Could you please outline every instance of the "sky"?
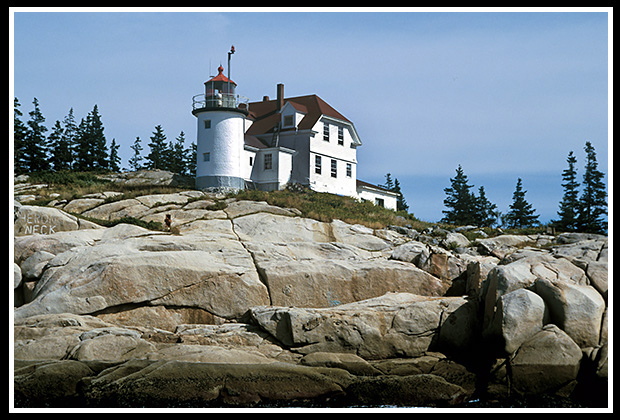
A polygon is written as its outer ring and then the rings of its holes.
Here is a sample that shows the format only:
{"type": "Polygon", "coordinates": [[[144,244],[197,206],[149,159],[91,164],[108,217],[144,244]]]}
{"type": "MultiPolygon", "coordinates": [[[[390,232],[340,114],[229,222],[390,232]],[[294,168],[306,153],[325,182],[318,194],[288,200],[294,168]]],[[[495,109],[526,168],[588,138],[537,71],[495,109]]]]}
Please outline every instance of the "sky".
{"type": "Polygon", "coordinates": [[[207,9],[47,9],[13,8],[10,32],[10,108],[17,96],[26,121],[37,97],[48,128],[63,120],[72,107],[78,121],[98,106],[109,145],[114,138],[120,145],[121,165],[127,169],[133,141],[140,136],[147,155],[149,138],[160,124],[170,142],[184,132],[187,146],[196,139],[196,119],[191,113],[193,96],[202,92],[204,82],[217,73],[218,65],[227,66],[227,53],[234,44],[230,75],[238,85],[237,93],[257,102],[264,96],[276,97],[276,84],[283,83],[286,97],[316,94],[353,122],[363,144],[358,150],[358,179],[382,185],[387,173],[398,179],[411,213],[421,220],[435,222],[443,217],[445,191],[460,164],[476,192],[483,185],[488,199],[506,214],[519,177],[529,201],[543,223],[555,218],[563,192],[561,176],[570,150],[576,155],[579,181],[585,167],[585,141],[592,142],[608,187],[613,129],[609,117],[613,102],[612,89],[613,46],[609,42],[611,8],[561,9],[479,9],[429,11],[425,9],[207,9]]]}

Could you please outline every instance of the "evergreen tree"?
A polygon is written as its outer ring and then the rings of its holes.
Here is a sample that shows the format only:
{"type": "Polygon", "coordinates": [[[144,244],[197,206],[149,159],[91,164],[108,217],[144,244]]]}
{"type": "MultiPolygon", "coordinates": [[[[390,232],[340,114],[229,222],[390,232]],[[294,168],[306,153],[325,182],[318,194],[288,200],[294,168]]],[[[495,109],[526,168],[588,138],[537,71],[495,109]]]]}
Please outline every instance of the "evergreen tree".
{"type": "Polygon", "coordinates": [[[159,169],[163,170],[167,169],[167,160],[168,150],[166,142],[166,137],[161,126],[162,125],[157,125],[153,134],[150,138],[151,142],[148,144],[150,148],[150,152],[147,156],[147,167],[150,169],[159,169]]]}
{"type": "Polygon", "coordinates": [[[90,123],[88,127],[89,135],[91,141],[92,155],[92,169],[98,170],[103,169],[108,169],[109,161],[105,135],[104,134],[104,127],[98,110],[98,106],[95,104],[92,112],[91,113],[90,123]]]}
{"type": "Polygon", "coordinates": [[[61,171],[70,169],[72,157],[71,146],[68,142],[64,134],[64,131],[60,121],[57,120],[48,138],[48,142],[50,146],[51,153],[50,154],[50,161],[55,171],[61,171]]]}
{"type": "Polygon", "coordinates": [[[394,182],[393,182],[391,177],[391,173],[387,173],[385,176],[386,178],[386,182],[384,185],[380,185],[381,187],[386,189],[389,191],[393,191],[394,187],[394,182]]]}
{"type": "Polygon", "coordinates": [[[27,123],[27,130],[24,140],[23,155],[25,168],[30,172],[48,170],[50,167],[47,157],[47,142],[45,133],[48,129],[44,126],[45,119],[41,112],[37,98],[34,98],[33,102],[34,106],[34,110],[29,113],[30,119],[27,123]]]}
{"type": "Polygon", "coordinates": [[[76,131],[74,169],[78,171],[89,171],[94,167],[93,162],[89,129],[91,115],[87,115],[86,119],[82,118],[80,123],[76,131]]]}
{"type": "Polygon", "coordinates": [[[399,181],[396,177],[394,180],[394,185],[393,192],[395,192],[399,194],[398,198],[397,199],[397,211],[408,211],[409,207],[407,203],[401,190],[400,183],[399,181]]]}
{"type": "Polygon", "coordinates": [[[474,224],[478,226],[489,227],[495,224],[498,216],[497,206],[488,200],[483,186],[479,186],[479,195],[476,197],[474,197],[474,204],[475,211],[474,224]]]}
{"type": "Polygon", "coordinates": [[[107,165],[110,170],[114,172],[119,172],[120,170],[120,166],[121,160],[118,154],[119,145],[117,144],[116,143],[114,137],[113,139],[110,148],[110,152],[108,165],[107,165]]]}
{"type": "Polygon", "coordinates": [[[70,156],[69,159],[69,169],[73,168],[75,162],[75,158],[77,150],[77,145],[78,127],[75,121],[74,115],[73,108],[71,108],[68,114],[63,121],[63,135],[66,143],[69,147],[70,156]]]}
{"type": "Polygon", "coordinates": [[[525,200],[526,191],[522,190],[522,181],[520,177],[518,179],[515,191],[513,195],[513,202],[510,206],[510,210],[506,215],[506,222],[509,228],[524,228],[531,227],[539,223],[538,220],[538,215],[534,215],[535,211],[532,207],[532,205],[525,200]]]}
{"type": "Polygon", "coordinates": [[[187,164],[188,172],[190,176],[194,177],[196,176],[197,156],[197,145],[194,141],[191,145],[188,155],[188,159],[187,164]]]}
{"type": "Polygon", "coordinates": [[[578,205],[578,230],[582,232],[593,233],[606,233],[608,225],[604,218],[607,213],[607,206],[605,186],[603,180],[604,174],[599,171],[594,148],[590,142],[586,142],[584,149],[586,152],[586,163],[582,186],[583,190],[578,205]]]}
{"type": "Polygon", "coordinates": [[[456,171],[456,176],[450,179],[451,183],[451,187],[445,188],[444,191],[447,196],[444,200],[444,206],[449,209],[441,212],[445,215],[441,222],[456,225],[466,225],[474,223],[474,219],[475,197],[470,191],[473,185],[469,185],[467,177],[464,173],[460,164],[456,171]]]}
{"type": "Polygon", "coordinates": [[[559,220],[553,221],[553,225],[559,230],[568,232],[577,230],[577,226],[578,222],[577,218],[578,206],[578,191],[579,183],[576,181],[577,177],[577,173],[575,168],[576,158],[570,150],[567,160],[568,166],[562,173],[563,184],[561,184],[564,189],[564,194],[562,200],[559,205],[559,210],[557,213],[559,217],[559,220]]]}
{"type": "Polygon", "coordinates": [[[13,157],[14,161],[14,172],[17,174],[22,174],[28,171],[25,159],[25,140],[27,128],[21,119],[23,114],[19,108],[21,105],[17,97],[14,97],[14,135],[13,139],[14,141],[13,145],[14,155],[13,157]]]}
{"type": "Polygon", "coordinates": [[[170,145],[170,156],[168,168],[171,172],[177,173],[182,175],[186,175],[187,171],[187,156],[188,151],[184,148],[185,136],[183,131],[181,131],[179,136],[176,138],[174,143],[170,145]]]}
{"type": "Polygon", "coordinates": [[[143,157],[141,156],[141,152],[143,149],[141,145],[141,141],[140,137],[136,137],[136,139],[133,144],[133,145],[129,147],[133,150],[134,154],[129,160],[129,166],[131,170],[136,171],[142,169],[142,163],[143,157]]]}
{"type": "Polygon", "coordinates": [[[90,171],[95,170],[108,169],[109,160],[103,126],[97,105],[94,105],[92,112],[87,115],[86,119],[82,119],[77,131],[76,142],[77,153],[75,155],[75,169],[81,171],[90,171]]]}

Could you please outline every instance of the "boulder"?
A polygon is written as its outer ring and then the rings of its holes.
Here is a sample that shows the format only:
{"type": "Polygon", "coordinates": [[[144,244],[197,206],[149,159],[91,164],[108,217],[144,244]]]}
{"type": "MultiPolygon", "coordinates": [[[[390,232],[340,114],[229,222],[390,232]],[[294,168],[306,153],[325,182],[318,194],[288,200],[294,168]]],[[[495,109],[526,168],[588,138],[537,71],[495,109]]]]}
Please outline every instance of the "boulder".
{"type": "Polygon", "coordinates": [[[116,220],[125,217],[139,217],[150,208],[136,199],[125,199],[119,201],[103,204],[82,213],[84,216],[101,220],[110,221],[116,220]]]}
{"type": "Polygon", "coordinates": [[[473,343],[474,329],[477,313],[475,304],[463,298],[457,297],[433,298],[404,293],[397,293],[354,303],[328,308],[264,307],[252,308],[250,312],[253,320],[291,350],[304,354],[315,352],[336,352],[354,353],[365,359],[377,359],[406,356],[416,356],[433,349],[445,349],[450,352],[468,350],[473,343]]]}
{"type": "Polygon", "coordinates": [[[338,353],[316,352],[305,356],[299,361],[303,365],[318,367],[326,367],[343,369],[356,376],[371,376],[381,374],[381,372],[375,368],[368,362],[355,354],[349,353],[338,353]]]}
{"type": "Polygon", "coordinates": [[[81,316],[70,314],[55,314],[35,316],[14,321],[14,358],[18,360],[59,360],[67,358],[74,347],[80,343],[82,334],[96,328],[114,327],[109,324],[90,316],[81,316]]]}
{"type": "Polygon", "coordinates": [[[335,240],[330,223],[321,222],[310,219],[260,213],[237,217],[233,220],[234,230],[241,241],[271,242],[280,243],[305,242],[331,242],[335,240]]]}
{"type": "Polygon", "coordinates": [[[513,252],[517,250],[517,247],[525,243],[530,242],[533,240],[530,236],[524,235],[500,235],[492,238],[477,238],[474,242],[482,253],[502,259],[513,252]]]}
{"type": "Polygon", "coordinates": [[[278,215],[288,216],[290,217],[299,216],[299,212],[295,210],[270,205],[263,201],[258,202],[245,200],[240,200],[228,204],[224,210],[228,217],[231,219],[251,214],[262,213],[266,213],[278,215]]]}
{"type": "Polygon", "coordinates": [[[155,351],[155,346],[151,343],[138,337],[140,334],[134,331],[134,334],[111,331],[111,332],[89,337],[81,336],[81,340],[76,346],[72,348],[68,356],[69,359],[81,361],[111,361],[120,362],[135,359],[143,358],[149,353],[155,351]]]}
{"type": "Polygon", "coordinates": [[[187,204],[190,198],[187,194],[179,193],[174,193],[170,194],[155,194],[136,197],[136,199],[142,204],[150,208],[162,206],[168,204],[177,204],[182,205],[187,204]]]}
{"type": "MultiPolygon", "coordinates": [[[[412,265],[396,261],[376,260],[348,260],[327,259],[289,260],[271,255],[271,258],[263,259],[255,256],[255,261],[262,278],[269,290],[272,304],[278,306],[302,306],[318,308],[328,307],[362,300],[383,295],[389,292],[404,292],[430,296],[444,295],[449,285],[412,265]]],[[[254,250],[259,246],[254,244],[247,247],[254,250]]]]}
{"type": "Polygon", "coordinates": [[[496,311],[489,327],[484,333],[485,338],[498,342],[498,347],[504,354],[511,354],[519,348],[521,344],[536,333],[541,330],[546,321],[546,308],[543,299],[534,292],[524,289],[519,289],[504,295],[499,298],[496,311]]]}
{"type": "Polygon", "coordinates": [[[593,261],[588,263],[586,270],[586,274],[592,286],[602,295],[606,303],[608,299],[608,261],[593,261]]]}
{"type": "Polygon", "coordinates": [[[443,245],[448,248],[456,247],[454,248],[466,247],[470,246],[470,242],[464,234],[457,232],[449,232],[446,236],[446,238],[442,240],[443,245]]]}
{"type": "Polygon", "coordinates": [[[460,386],[451,383],[439,376],[432,374],[420,374],[407,376],[385,376],[357,378],[355,382],[346,388],[347,396],[347,401],[357,405],[368,406],[378,406],[393,405],[411,407],[447,407],[460,404],[466,400],[470,394],[460,386]]]}
{"type": "Polygon", "coordinates": [[[485,306],[483,328],[487,327],[494,314],[497,301],[501,296],[518,289],[523,288],[533,290],[536,279],[544,279],[554,282],[563,282],[581,285],[588,285],[588,279],[584,271],[563,258],[555,258],[548,254],[525,257],[504,265],[499,265],[493,268],[487,275],[487,291],[485,295],[485,306]]]}
{"type": "Polygon", "coordinates": [[[65,360],[52,362],[40,362],[21,367],[16,366],[14,374],[14,393],[16,402],[27,406],[38,407],[50,406],[59,407],[69,407],[79,403],[78,391],[79,385],[83,378],[96,375],[94,371],[87,364],[72,360],[65,360]]]}
{"type": "Polygon", "coordinates": [[[75,213],[80,214],[86,211],[105,203],[105,200],[101,198],[80,198],[72,200],[63,207],[63,211],[71,213],[75,213]]]}
{"type": "Polygon", "coordinates": [[[176,345],[164,347],[146,354],[147,360],[172,360],[199,363],[224,364],[228,365],[233,364],[265,364],[276,363],[276,360],[265,356],[261,354],[257,351],[246,348],[229,348],[213,345],[185,344],[176,344],[176,345]]]}
{"type": "MultiPolygon", "coordinates": [[[[413,263],[417,267],[449,284],[466,275],[468,264],[479,258],[463,254],[456,255],[438,246],[430,245],[415,241],[411,241],[396,247],[391,253],[390,259],[413,263]]],[[[456,294],[465,294],[465,289],[462,293],[456,294]]]]}
{"type": "Polygon", "coordinates": [[[36,284],[55,253],[61,253],[74,247],[92,244],[101,237],[104,229],[86,229],[76,231],[60,232],[48,235],[31,235],[14,237],[14,259],[16,268],[24,265],[25,272],[23,277],[21,267],[14,278],[17,282],[14,294],[14,306],[20,306],[31,301],[36,284]]]}
{"type": "Polygon", "coordinates": [[[540,278],[535,282],[535,291],[542,297],[549,308],[552,322],[568,334],[579,347],[597,347],[600,343],[602,321],[606,306],[603,298],[598,291],[591,286],[581,285],[563,281],[556,281],[540,278]]]}
{"type": "Polygon", "coordinates": [[[94,229],[102,227],[93,223],[82,220],[63,211],[54,208],[37,206],[21,205],[15,214],[16,219],[14,223],[14,236],[35,235],[49,235],[59,232],[70,231],[74,231],[82,229],[94,229]]]}
{"type": "Polygon", "coordinates": [[[98,177],[112,182],[129,186],[169,186],[173,187],[180,186],[186,186],[192,184],[189,178],[169,171],[159,170],[140,170],[131,172],[115,173],[100,175],[98,177]]]}
{"type": "Polygon", "coordinates": [[[182,406],[207,407],[235,406],[250,407],[260,403],[268,404],[329,398],[343,393],[343,389],[332,377],[321,373],[314,368],[283,363],[223,364],[167,360],[151,361],[130,361],[115,368],[106,370],[88,382],[84,389],[84,398],[94,406],[100,406],[103,401],[107,406],[120,407],[178,407],[182,406]]]}
{"type": "Polygon", "coordinates": [[[582,354],[581,349],[568,335],[555,325],[549,324],[523,343],[514,357],[509,360],[511,372],[512,389],[519,394],[532,395],[547,393],[554,393],[571,384],[577,377],[579,371],[582,354]]]}
{"type": "Polygon", "coordinates": [[[46,251],[37,251],[27,258],[20,266],[23,277],[27,280],[38,279],[41,275],[45,267],[50,260],[55,257],[55,255],[46,251]]]}
{"type": "Polygon", "coordinates": [[[199,308],[223,318],[239,318],[249,307],[268,304],[269,300],[266,287],[261,283],[251,257],[238,241],[226,240],[208,241],[193,235],[178,237],[171,241],[170,235],[155,235],[103,240],[92,246],[72,248],[53,259],[37,285],[33,301],[17,309],[14,317],[19,318],[36,314],[70,312],[78,314],[90,314],[122,305],[160,305],[199,308]]]}

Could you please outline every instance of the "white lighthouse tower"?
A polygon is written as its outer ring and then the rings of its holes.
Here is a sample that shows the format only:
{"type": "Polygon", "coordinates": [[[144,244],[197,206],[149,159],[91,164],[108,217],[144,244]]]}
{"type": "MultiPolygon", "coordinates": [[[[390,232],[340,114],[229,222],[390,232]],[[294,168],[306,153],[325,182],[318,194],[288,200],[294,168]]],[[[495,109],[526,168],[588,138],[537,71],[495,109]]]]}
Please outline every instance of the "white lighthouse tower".
{"type": "Polygon", "coordinates": [[[239,97],[235,94],[236,84],[230,78],[230,57],[234,52],[234,45],[228,55],[228,77],[223,75],[223,66],[219,66],[217,75],[204,83],[206,92],[193,97],[193,115],[197,117],[197,148],[196,189],[229,190],[244,189],[245,183],[241,171],[241,159],[244,148],[244,119],[248,114],[247,110],[240,107],[239,97]]]}

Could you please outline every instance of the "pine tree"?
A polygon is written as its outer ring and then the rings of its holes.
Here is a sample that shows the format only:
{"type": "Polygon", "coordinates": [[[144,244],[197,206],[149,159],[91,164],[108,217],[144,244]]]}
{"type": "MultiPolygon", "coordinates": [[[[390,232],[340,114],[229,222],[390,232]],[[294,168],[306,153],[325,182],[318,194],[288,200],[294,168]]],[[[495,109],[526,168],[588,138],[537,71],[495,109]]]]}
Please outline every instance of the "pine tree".
{"type": "Polygon", "coordinates": [[[27,123],[27,129],[24,141],[24,160],[25,168],[31,172],[47,170],[51,167],[47,158],[47,141],[44,133],[49,130],[42,124],[46,121],[41,112],[37,98],[34,98],[33,102],[34,106],[34,110],[29,113],[30,119],[27,123]]]}
{"type": "Polygon", "coordinates": [[[73,168],[75,164],[75,158],[77,151],[77,145],[78,127],[75,121],[73,109],[72,107],[63,121],[63,134],[65,141],[69,147],[70,156],[69,159],[69,169],[73,168]]]}
{"type": "Polygon", "coordinates": [[[456,171],[456,176],[450,179],[451,183],[451,187],[445,188],[444,191],[447,196],[444,200],[444,206],[450,210],[443,210],[444,216],[440,222],[456,225],[468,225],[474,222],[473,212],[475,205],[475,198],[470,191],[473,185],[469,185],[467,177],[464,173],[460,164],[456,171]]]}
{"type": "Polygon", "coordinates": [[[586,152],[586,163],[582,186],[583,190],[578,205],[578,230],[582,232],[591,233],[606,233],[608,225],[604,218],[607,213],[607,206],[605,186],[603,180],[604,174],[599,171],[594,148],[590,142],[586,142],[584,149],[586,152]]]}
{"type": "Polygon", "coordinates": [[[578,191],[579,183],[576,181],[577,173],[575,168],[576,158],[570,150],[567,160],[568,166],[562,173],[563,184],[561,184],[564,189],[564,194],[562,200],[559,205],[559,210],[557,213],[560,219],[552,223],[558,230],[567,232],[576,231],[578,222],[577,218],[578,206],[578,191]]]}
{"type": "Polygon", "coordinates": [[[150,147],[150,152],[147,156],[147,167],[150,169],[159,169],[163,170],[167,169],[167,163],[166,159],[168,150],[166,142],[166,137],[161,126],[162,125],[157,125],[153,134],[150,138],[151,142],[147,145],[150,147]]]}
{"type": "Polygon", "coordinates": [[[27,168],[25,158],[25,139],[27,131],[27,127],[20,118],[24,115],[19,108],[21,105],[17,97],[14,97],[14,132],[13,141],[14,139],[13,147],[14,153],[13,157],[14,161],[14,172],[17,174],[22,174],[27,172],[27,168]]]}
{"type": "Polygon", "coordinates": [[[486,227],[490,227],[495,224],[498,216],[497,206],[488,200],[483,186],[479,186],[479,195],[476,197],[474,197],[475,207],[475,211],[474,224],[478,226],[486,227]]]}
{"type": "Polygon", "coordinates": [[[179,136],[176,138],[174,143],[170,145],[170,159],[168,169],[172,172],[183,175],[187,174],[187,152],[185,148],[184,149],[185,136],[183,131],[181,131],[179,136]]]}
{"type": "Polygon", "coordinates": [[[197,158],[197,145],[194,141],[193,143],[191,143],[188,155],[188,159],[187,164],[188,172],[190,176],[194,177],[196,176],[197,158]]]}
{"type": "Polygon", "coordinates": [[[64,132],[61,122],[57,120],[48,138],[48,142],[50,146],[51,153],[50,154],[50,161],[53,166],[53,171],[61,171],[70,169],[72,157],[71,147],[66,138],[64,132]]]}
{"type": "Polygon", "coordinates": [[[108,169],[109,169],[114,172],[119,172],[120,170],[120,166],[121,160],[118,154],[119,145],[115,143],[115,138],[113,138],[110,148],[110,152],[108,165],[108,169]]]}
{"type": "Polygon", "coordinates": [[[91,113],[90,123],[88,127],[92,150],[92,169],[98,170],[103,169],[108,169],[109,161],[105,135],[104,134],[104,127],[98,110],[98,106],[95,104],[91,113]]]}
{"type": "Polygon", "coordinates": [[[129,147],[133,150],[134,154],[129,160],[129,166],[131,170],[136,171],[140,170],[142,167],[141,163],[143,159],[141,152],[143,149],[141,145],[141,141],[140,137],[136,137],[136,139],[133,144],[133,145],[129,147]]]}
{"type": "Polygon", "coordinates": [[[78,171],[90,171],[93,167],[92,151],[90,139],[90,133],[88,128],[90,124],[91,115],[87,115],[86,119],[82,118],[80,123],[76,130],[75,151],[74,169],[78,171]]]}
{"type": "Polygon", "coordinates": [[[510,206],[510,210],[506,215],[506,222],[509,228],[524,228],[531,227],[539,223],[538,220],[538,215],[534,215],[535,211],[532,207],[532,205],[525,200],[526,191],[522,190],[522,181],[520,177],[518,179],[515,191],[513,195],[513,202],[510,206]]]}
{"type": "Polygon", "coordinates": [[[408,211],[409,207],[407,203],[401,190],[400,183],[399,181],[396,177],[394,180],[394,185],[393,192],[398,193],[399,195],[397,199],[397,211],[408,211]]]}
{"type": "Polygon", "coordinates": [[[386,182],[384,185],[380,185],[381,187],[386,189],[389,191],[393,191],[394,186],[394,182],[393,182],[391,177],[391,173],[387,173],[385,176],[386,178],[386,182]]]}

